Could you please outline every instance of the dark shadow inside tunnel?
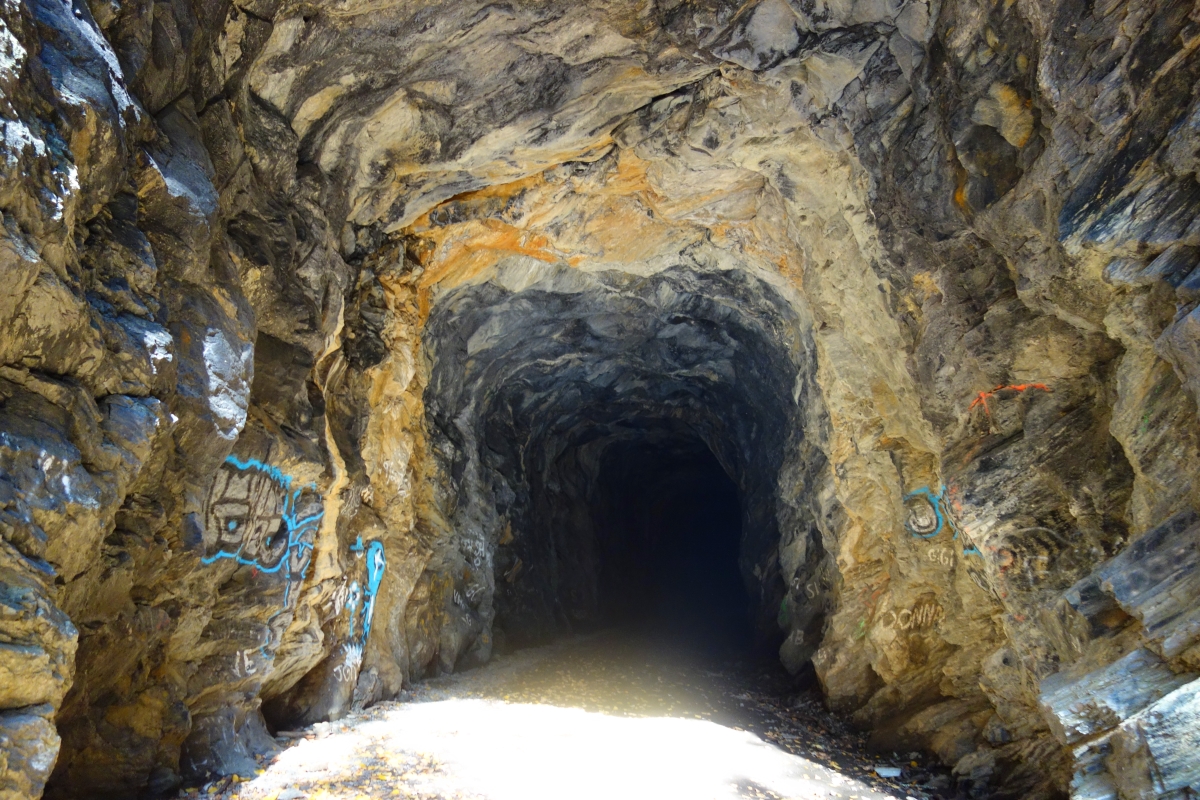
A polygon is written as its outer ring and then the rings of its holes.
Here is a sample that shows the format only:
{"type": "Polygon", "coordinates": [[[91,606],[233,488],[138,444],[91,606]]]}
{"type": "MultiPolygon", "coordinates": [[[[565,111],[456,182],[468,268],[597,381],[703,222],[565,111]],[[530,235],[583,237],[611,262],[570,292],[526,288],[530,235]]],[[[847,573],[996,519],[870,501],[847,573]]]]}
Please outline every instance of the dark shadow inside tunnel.
{"type": "Polygon", "coordinates": [[[695,439],[655,445],[644,442],[623,442],[608,448],[602,461],[592,508],[599,568],[599,620],[606,625],[635,626],[665,640],[722,649],[748,647],[751,642],[749,600],[738,566],[743,514],[737,487],[705,444],[695,439]]]}
{"type": "Polygon", "coordinates": [[[658,640],[718,653],[749,646],[754,640],[750,597],[744,572],[746,501],[727,459],[720,458],[701,435],[679,420],[635,417],[619,421],[579,425],[529,450],[527,489],[510,508],[528,534],[498,549],[497,627],[510,645],[521,647],[568,633],[586,633],[614,627],[634,628],[658,640]]]}

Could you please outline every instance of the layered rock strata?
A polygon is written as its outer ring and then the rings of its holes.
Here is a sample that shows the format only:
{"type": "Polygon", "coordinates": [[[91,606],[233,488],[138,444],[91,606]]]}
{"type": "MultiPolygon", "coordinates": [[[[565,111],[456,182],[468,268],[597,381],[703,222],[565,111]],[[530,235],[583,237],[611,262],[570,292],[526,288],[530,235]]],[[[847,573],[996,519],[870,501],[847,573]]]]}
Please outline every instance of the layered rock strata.
{"type": "Polygon", "coordinates": [[[7,281],[0,309],[0,797],[155,797],[204,776],[247,771],[272,745],[267,728],[307,724],[398,693],[406,681],[486,661],[500,635],[514,646],[603,622],[614,559],[605,534],[605,469],[632,453],[711,454],[738,488],[744,532],[737,561],[757,633],[793,672],[811,663],[831,706],[873,731],[879,747],[932,750],[979,794],[1137,798],[1195,793],[1200,644],[1196,606],[1200,359],[1200,5],[1169,0],[792,0],[566,3],[11,0],[0,4],[0,258],[7,281]]]}

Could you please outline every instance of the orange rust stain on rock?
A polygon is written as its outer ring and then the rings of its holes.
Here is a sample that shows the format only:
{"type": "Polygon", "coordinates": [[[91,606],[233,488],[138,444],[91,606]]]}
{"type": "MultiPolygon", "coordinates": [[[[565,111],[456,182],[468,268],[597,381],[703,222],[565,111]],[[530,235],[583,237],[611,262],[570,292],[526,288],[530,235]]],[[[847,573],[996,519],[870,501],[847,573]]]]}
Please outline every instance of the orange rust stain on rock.
{"type": "Polygon", "coordinates": [[[612,193],[619,194],[629,194],[635,192],[646,192],[653,193],[648,180],[647,173],[649,163],[641,159],[631,151],[623,150],[618,158],[615,179],[606,186],[611,186],[612,193]]]}
{"type": "Polygon", "coordinates": [[[742,181],[729,188],[687,198],[681,206],[655,191],[649,163],[625,149],[605,171],[601,181],[589,173],[563,176],[552,171],[506,184],[493,186],[449,199],[416,220],[408,229],[410,255],[424,267],[417,286],[417,324],[422,327],[429,316],[434,288],[459,286],[486,277],[488,271],[510,256],[519,255],[582,269],[590,263],[630,263],[678,250],[706,237],[775,266],[784,275],[798,282],[804,257],[782,241],[764,242],[758,232],[757,203],[746,200],[745,219],[706,222],[691,218],[692,213],[724,199],[754,195],[742,181]]]}
{"type": "Polygon", "coordinates": [[[486,187],[454,196],[440,203],[415,220],[406,231],[410,233],[420,233],[435,236],[448,229],[433,222],[433,218],[440,210],[456,206],[472,210],[487,206],[489,201],[498,199],[506,201],[515,196],[544,187],[546,182],[541,173],[511,182],[486,187]]]}
{"type": "Polygon", "coordinates": [[[471,221],[455,227],[451,238],[443,242],[422,275],[418,289],[418,314],[422,325],[429,315],[432,289],[437,285],[448,287],[459,286],[477,277],[507,256],[522,255],[551,263],[561,260],[560,255],[552,250],[548,239],[542,235],[524,231],[500,220],[487,219],[471,221]]]}
{"type": "Polygon", "coordinates": [[[959,176],[958,183],[953,198],[955,203],[963,212],[969,216],[973,214],[966,197],[966,174],[963,170],[959,176]]]}
{"type": "Polygon", "coordinates": [[[588,219],[582,230],[586,238],[581,244],[586,248],[584,257],[589,260],[588,251],[598,260],[629,263],[641,260],[671,249],[669,242],[688,232],[684,228],[647,215],[645,206],[633,197],[614,197],[605,202],[599,212],[588,219]]]}

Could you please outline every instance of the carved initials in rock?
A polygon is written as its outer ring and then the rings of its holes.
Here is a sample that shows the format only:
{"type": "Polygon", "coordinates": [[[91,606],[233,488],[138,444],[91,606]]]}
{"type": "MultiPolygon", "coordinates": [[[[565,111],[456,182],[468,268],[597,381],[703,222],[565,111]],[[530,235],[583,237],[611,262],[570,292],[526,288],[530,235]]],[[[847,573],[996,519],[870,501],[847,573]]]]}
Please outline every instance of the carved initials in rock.
{"type": "Polygon", "coordinates": [[[948,548],[930,548],[927,552],[927,557],[929,561],[940,564],[944,566],[951,566],[956,562],[954,551],[948,548]]]}
{"type": "Polygon", "coordinates": [[[340,682],[349,682],[356,679],[361,666],[363,650],[361,644],[347,643],[342,648],[344,656],[343,662],[334,668],[333,672],[336,679],[340,682]]]}
{"type": "Polygon", "coordinates": [[[944,610],[935,602],[919,603],[911,609],[907,609],[897,612],[886,610],[880,614],[880,624],[887,629],[893,628],[904,631],[915,630],[933,626],[944,619],[944,610]]]}

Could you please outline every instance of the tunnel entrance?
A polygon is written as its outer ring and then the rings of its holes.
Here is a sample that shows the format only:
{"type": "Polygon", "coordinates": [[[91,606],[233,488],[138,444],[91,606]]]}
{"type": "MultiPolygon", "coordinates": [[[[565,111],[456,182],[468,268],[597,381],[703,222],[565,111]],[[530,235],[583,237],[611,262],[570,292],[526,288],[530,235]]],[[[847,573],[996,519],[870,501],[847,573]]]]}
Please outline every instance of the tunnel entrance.
{"type": "Polygon", "coordinates": [[[413,650],[413,678],[485,662],[493,651],[518,649],[577,633],[633,624],[654,632],[656,640],[698,644],[711,651],[746,647],[776,655],[790,636],[789,669],[807,661],[820,639],[823,601],[809,588],[826,558],[812,504],[823,467],[820,446],[806,441],[807,430],[821,430],[811,391],[815,361],[809,322],[779,288],[748,270],[707,268],[687,260],[639,273],[611,270],[591,272],[514,257],[497,265],[487,279],[433,295],[422,341],[431,368],[424,395],[432,470],[426,517],[430,539],[448,543],[427,566],[429,610],[409,609],[413,639],[425,639],[425,630],[442,630],[413,650]]]}
{"type": "Polygon", "coordinates": [[[742,512],[738,489],[711,451],[699,440],[684,440],[657,445],[633,441],[608,448],[601,466],[594,505],[595,538],[599,557],[599,601],[601,620],[608,625],[634,625],[667,640],[682,640],[712,648],[746,647],[751,641],[748,595],[738,567],[742,529],[742,512]]]}

